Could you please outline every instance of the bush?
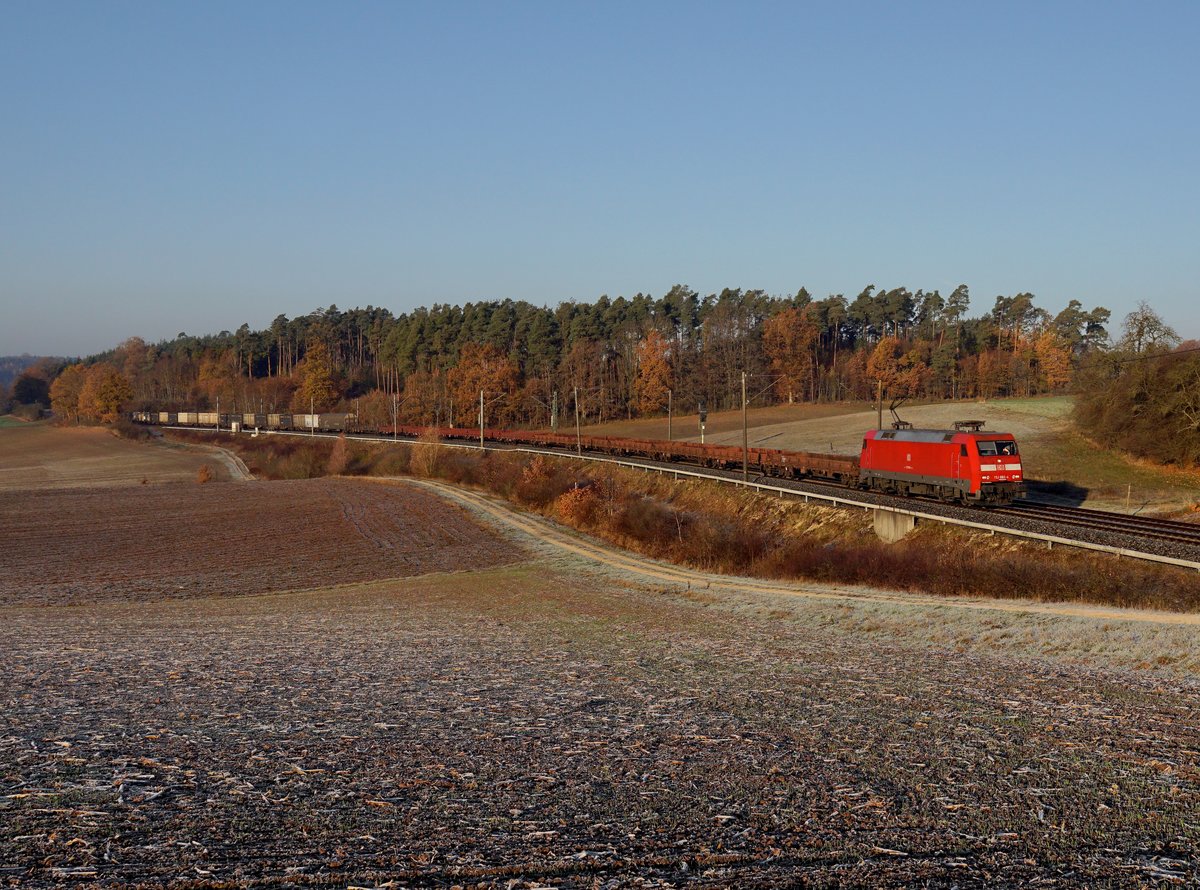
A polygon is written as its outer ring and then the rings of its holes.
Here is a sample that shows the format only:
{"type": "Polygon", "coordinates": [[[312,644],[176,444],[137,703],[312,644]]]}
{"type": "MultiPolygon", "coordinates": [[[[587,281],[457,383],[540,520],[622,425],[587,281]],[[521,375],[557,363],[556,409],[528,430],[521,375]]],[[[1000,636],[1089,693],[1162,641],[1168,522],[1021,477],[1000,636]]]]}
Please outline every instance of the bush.
{"type": "Polygon", "coordinates": [[[117,420],[113,426],[113,431],[118,437],[133,440],[140,440],[152,438],[152,434],[149,428],[140,424],[135,423],[127,417],[123,416],[117,420]]]}
{"type": "Polygon", "coordinates": [[[349,457],[346,437],[344,431],[337,438],[330,452],[326,471],[328,475],[337,476],[345,474],[350,462],[349,457]]]}
{"type": "Polygon", "coordinates": [[[537,455],[524,467],[516,487],[516,495],[523,503],[540,508],[546,507],[554,503],[575,484],[575,476],[571,468],[547,460],[541,455],[537,455]]]}
{"type": "Polygon", "coordinates": [[[430,426],[422,434],[417,444],[411,447],[411,456],[410,463],[411,471],[416,475],[428,478],[436,476],[439,461],[442,450],[436,428],[430,426]]]}
{"type": "Polygon", "coordinates": [[[661,552],[669,548],[672,542],[682,543],[681,531],[673,510],[658,502],[649,498],[635,496],[624,504],[613,517],[612,528],[617,533],[640,543],[652,545],[654,551],[661,552]]]}
{"type": "Polygon", "coordinates": [[[413,448],[389,446],[373,446],[367,453],[363,472],[367,475],[380,476],[406,475],[414,471],[411,466],[411,461],[413,454],[413,448]]]}
{"type": "Polygon", "coordinates": [[[554,504],[554,512],[564,523],[580,528],[590,528],[595,520],[599,505],[599,501],[593,487],[589,485],[582,485],[571,488],[558,497],[554,504]]]}

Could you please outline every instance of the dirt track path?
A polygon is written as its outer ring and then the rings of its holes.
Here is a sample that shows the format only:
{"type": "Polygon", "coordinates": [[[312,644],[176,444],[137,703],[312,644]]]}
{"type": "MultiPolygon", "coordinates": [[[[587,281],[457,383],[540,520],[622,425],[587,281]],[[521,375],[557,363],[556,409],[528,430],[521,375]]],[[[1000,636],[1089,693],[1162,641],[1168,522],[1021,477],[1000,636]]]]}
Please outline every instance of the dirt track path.
{"type": "Polygon", "coordinates": [[[517,512],[510,507],[481,494],[434,481],[392,478],[389,482],[424,487],[539,541],[591,561],[653,580],[671,582],[693,588],[782,595],[829,601],[879,603],[954,609],[1059,616],[1104,621],[1125,621],[1169,625],[1200,626],[1200,614],[1163,612],[1084,605],[927,596],[907,593],[892,593],[864,588],[810,584],[783,584],[746,578],[734,578],[666,564],[617,549],[599,541],[571,533],[539,516],[517,512]]]}
{"type": "Polygon", "coordinates": [[[187,449],[212,455],[226,468],[232,481],[239,482],[254,481],[255,478],[243,460],[232,451],[218,446],[211,446],[194,443],[172,443],[172,446],[182,445],[187,449]]]}

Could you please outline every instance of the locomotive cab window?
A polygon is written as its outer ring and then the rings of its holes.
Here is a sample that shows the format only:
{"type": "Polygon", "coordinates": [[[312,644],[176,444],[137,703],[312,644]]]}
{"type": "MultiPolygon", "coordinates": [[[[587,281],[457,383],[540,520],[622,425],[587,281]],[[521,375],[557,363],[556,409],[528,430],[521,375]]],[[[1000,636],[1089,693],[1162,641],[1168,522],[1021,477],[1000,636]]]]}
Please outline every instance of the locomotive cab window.
{"type": "Polygon", "coordinates": [[[984,456],[1005,455],[1015,455],[1018,453],[1015,441],[1010,440],[1002,441],[978,441],[977,443],[979,454],[984,456]]]}

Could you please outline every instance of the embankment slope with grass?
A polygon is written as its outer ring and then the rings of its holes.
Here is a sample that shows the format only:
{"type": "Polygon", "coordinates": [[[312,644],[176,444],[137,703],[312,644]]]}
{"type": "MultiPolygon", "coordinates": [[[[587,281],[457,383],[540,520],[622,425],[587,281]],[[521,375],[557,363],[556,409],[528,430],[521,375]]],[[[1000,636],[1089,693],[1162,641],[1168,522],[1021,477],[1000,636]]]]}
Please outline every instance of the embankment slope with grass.
{"type": "MultiPolygon", "coordinates": [[[[1200,578],[1196,573],[1065,548],[1049,550],[1032,543],[942,525],[923,525],[897,544],[882,544],[874,534],[870,513],[772,497],[707,481],[684,481],[608,465],[506,451],[346,440],[339,468],[344,475],[379,476],[412,474],[485,490],[617,545],[651,557],[699,569],[775,579],[804,579],[948,595],[971,595],[1190,611],[1200,610],[1200,578]]],[[[319,476],[328,472],[336,439],[286,436],[241,436],[186,433],[188,441],[218,442],[236,450],[256,473],[285,479],[296,473],[319,476]]]]}

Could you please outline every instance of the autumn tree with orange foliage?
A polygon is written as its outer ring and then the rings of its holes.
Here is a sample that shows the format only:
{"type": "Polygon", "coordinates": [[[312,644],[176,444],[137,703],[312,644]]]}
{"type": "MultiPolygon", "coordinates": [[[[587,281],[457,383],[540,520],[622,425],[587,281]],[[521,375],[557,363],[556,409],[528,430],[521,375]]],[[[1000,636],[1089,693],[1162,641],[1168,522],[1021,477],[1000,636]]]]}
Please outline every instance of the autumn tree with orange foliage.
{"type": "MultiPolygon", "coordinates": [[[[401,423],[430,425],[451,419],[446,397],[447,391],[447,376],[439,369],[430,370],[422,368],[406,376],[403,387],[403,394],[398,403],[398,418],[401,423]],[[438,417],[439,408],[447,408],[442,418],[438,417]]],[[[468,426],[472,422],[472,403],[468,403],[464,409],[460,404],[453,412],[454,423],[461,426],[457,419],[463,416],[465,409],[468,426]]],[[[473,404],[478,405],[476,394],[473,404]]]]}
{"type": "Polygon", "coordinates": [[[1072,381],[1072,354],[1070,345],[1052,330],[1046,329],[1037,339],[1033,345],[1041,381],[1047,390],[1052,392],[1064,390],[1072,381]]]}
{"type": "MultiPolygon", "coordinates": [[[[503,394],[511,398],[517,392],[519,377],[519,366],[494,345],[469,343],[463,346],[458,364],[447,373],[447,383],[450,394],[455,403],[456,422],[460,425],[468,425],[466,418],[477,417],[480,393],[484,393],[485,401],[490,401],[503,394]]],[[[504,405],[497,408],[486,409],[485,426],[488,416],[507,416],[513,413],[513,405],[504,405]]]]}
{"type": "Polygon", "coordinates": [[[318,340],[309,344],[306,354],[298,369],[300,383],[293,397],[293,408],[304,413],[311,408],[317,412],[330,410],[337,401],[339,393],[334,381],[332,358],[326,345],[318,340]]]}
{"type": "Polygon", "coordinates": [[[763,349],[770,363],[770,369],[777,378],[774,385],[779,397],[791,403],[798,398],[815,398],[816,380],[816,345],[821,331],[807,312],[798,307],[791,307],[767,319],[763,324],[763,349]]]}
{"type": "Polygon", "coordinates": [[[55,415],[61,420],[76,422],[80,419],[80,396],[87,378],[87,368],[81,364],[73,364],[64,369],[51,385],[50,390],[51,406],[55,415]]]}
{"type": "Polygon", "coordinates": [[[79,393],[78,402],[78,413],[82,418],[102,423],[114,423],[133,395],[133,390],[128,380],[113,365],[106,363],[99,363],[87,369],[86,376],[79,393]]]}
{"type": "Polygon", "coordinates": [[[909,396],[914,394],[919,386],[926,367],[913,352],[904,352],[902,340],[894,336],[886,336],[879,341],[867,362],[867,374],[877,385],[882,396],[893,397],[909,396]]]}
{"type": "Polygon", "coordinates": [[[637,374],[634,384],[635,407],[639,413],[646,414],[661,410],[667,405],[672,373],[670,357],[670,345],[657,330],[651,329],[638,346],[637,353],[637,374]]]}
{"type": "Polygon", "coordinates": [[[1011,359],[1009,355],[998,349],[992,349],[984,352],[978,357],[976,394],[981,398],[991,398],[1007,391],[1011,383],[1012,373],[1011,359]]]}
{"type": "Polygon", "coordinates": [[[200,392],[206,396],[210,405],[223,398],[226,405],[231,404],[235,385],[238,381],[238,371],[233,353],[228,351],[203,358],[200,363],[197,386],[200,392]]]}

